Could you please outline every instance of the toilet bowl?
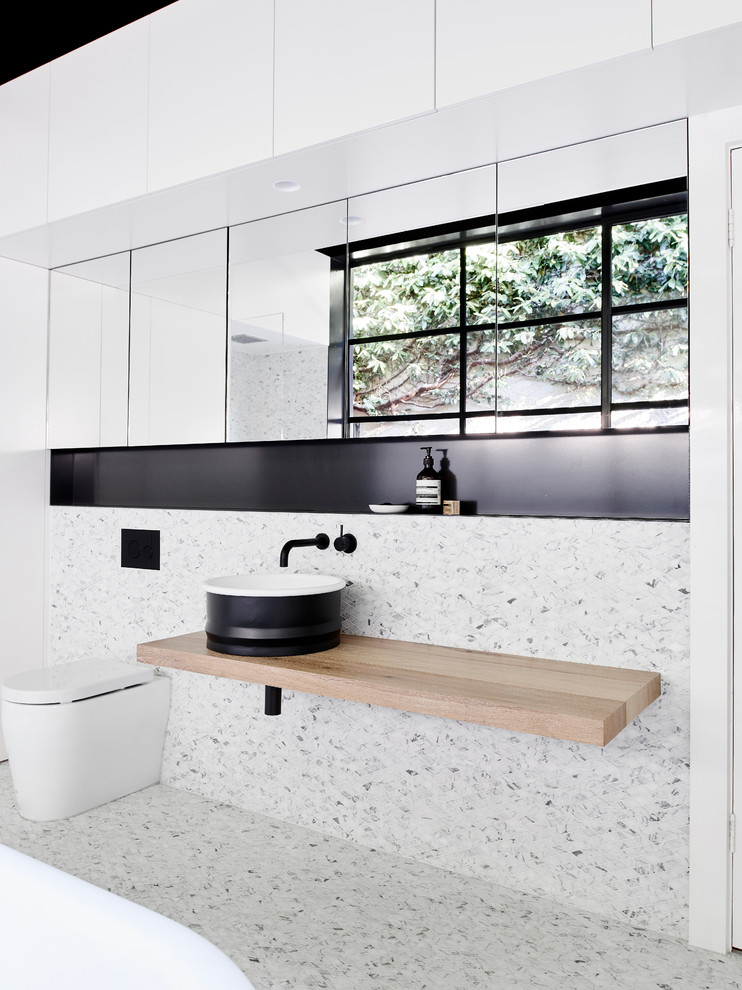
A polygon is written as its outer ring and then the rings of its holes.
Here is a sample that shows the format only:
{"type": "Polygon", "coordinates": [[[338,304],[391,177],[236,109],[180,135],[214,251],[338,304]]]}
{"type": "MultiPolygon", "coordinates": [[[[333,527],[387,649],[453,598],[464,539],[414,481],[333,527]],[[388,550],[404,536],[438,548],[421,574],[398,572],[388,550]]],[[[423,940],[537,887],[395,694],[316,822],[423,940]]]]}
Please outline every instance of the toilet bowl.
{"type": "Polygon", "coordinates": [[[170,680],[147,667],[103,659],[88,659],[12,675],[0,685],[0,717],[18,809],[23,818],[40,821],[68,818],[158,782],[169,709],[170,680]]]}

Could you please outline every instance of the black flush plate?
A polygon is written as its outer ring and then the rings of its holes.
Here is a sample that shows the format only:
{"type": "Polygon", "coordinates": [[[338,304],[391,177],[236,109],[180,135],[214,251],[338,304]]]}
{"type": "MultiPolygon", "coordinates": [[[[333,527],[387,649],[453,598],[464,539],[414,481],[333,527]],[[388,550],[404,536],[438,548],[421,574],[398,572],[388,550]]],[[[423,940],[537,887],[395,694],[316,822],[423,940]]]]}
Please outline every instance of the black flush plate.
{"type": "Polygon", "coordinates": [[[152,569],[160,569],[160,530],[143,530],[121,529],[121,567],[152,569]]]}

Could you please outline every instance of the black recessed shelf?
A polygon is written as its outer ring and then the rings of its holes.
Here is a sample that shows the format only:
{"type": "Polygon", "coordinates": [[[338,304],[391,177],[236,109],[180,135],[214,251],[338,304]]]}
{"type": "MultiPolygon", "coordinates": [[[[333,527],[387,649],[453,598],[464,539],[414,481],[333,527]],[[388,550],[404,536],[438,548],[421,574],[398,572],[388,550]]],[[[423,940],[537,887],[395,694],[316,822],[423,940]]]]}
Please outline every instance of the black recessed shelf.
{"type": "Polygon", "coordinates": [[[495,515],[688,520],[689,514],[689,441],[687,427],[644,431],[616,431],[575,435],[515,435],[495,437],[375,438],[52,451],[51,460],[51,501],[52,505],[302,512],[370,513],[368,504],[414,502],[415,477],[423,461],[420,449],[423,440],[446,447],[456,488],[455,498],[475,504],[477,515],[495,515]]]}

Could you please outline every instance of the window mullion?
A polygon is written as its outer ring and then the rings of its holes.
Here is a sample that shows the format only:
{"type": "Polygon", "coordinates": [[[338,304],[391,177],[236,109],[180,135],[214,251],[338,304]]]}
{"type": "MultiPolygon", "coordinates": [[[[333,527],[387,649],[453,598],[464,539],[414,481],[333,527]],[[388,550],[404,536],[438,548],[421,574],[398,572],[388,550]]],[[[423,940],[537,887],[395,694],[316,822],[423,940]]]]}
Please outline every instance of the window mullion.
{"type": "Polygon", "coordinates": [[[611,427],[612,365],[612,231],[610,223],[604,222],[602,226],[601,253],[601,429],[607,429],[611,427]]]}
{"type": "MultiPolygon", "coordinates": [[[[500,383],[499,371],[500,353],[500,274],[499,270],[500,254],[499,248],[500,244],[500,226],[499,203],[498,199],[498,210],[496,216],[494,245],[495,271],[495,382],[494,393],[495,397],[494,410],[494,433],[499,432],[500,383]]],[[[498,174],[498,196],[499,198],[499,172],[498,174]]]]}
{"type": "Polygon", "coordinates": [[[459,305],[460,343],[459,364],[460,376],[459,421],[459,434],[463,435],[466,431],[466,422],[465,418],[466,408],[467,370],[467,331],[466,326],[467,312],[467,284],[466,247],[462,244],[460,251],[459,305]]]}

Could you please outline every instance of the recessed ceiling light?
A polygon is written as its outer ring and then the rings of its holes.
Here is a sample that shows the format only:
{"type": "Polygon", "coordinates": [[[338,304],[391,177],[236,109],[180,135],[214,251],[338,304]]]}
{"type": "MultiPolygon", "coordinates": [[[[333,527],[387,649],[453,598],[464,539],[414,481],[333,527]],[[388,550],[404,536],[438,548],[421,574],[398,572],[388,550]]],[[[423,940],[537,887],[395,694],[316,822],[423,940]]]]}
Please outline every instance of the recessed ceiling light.
{"type": "Polygon", "coordinates": [[[276,191],[287,192],[295,192],[299,191],[301,187],[299,183],[293,180],[284,179],[282,180],[278,180],[273,183],[273,187],[276,191]]]}
{"type": "Polygon", "coordinates": [[[365,218],[358,216],[350,215],[340,219],[340,223],[349,226],[356,226],[361,224],[365,222],[365,218]]]}

